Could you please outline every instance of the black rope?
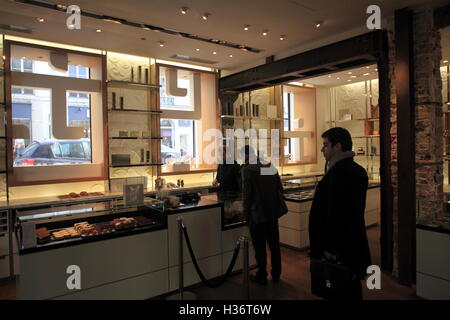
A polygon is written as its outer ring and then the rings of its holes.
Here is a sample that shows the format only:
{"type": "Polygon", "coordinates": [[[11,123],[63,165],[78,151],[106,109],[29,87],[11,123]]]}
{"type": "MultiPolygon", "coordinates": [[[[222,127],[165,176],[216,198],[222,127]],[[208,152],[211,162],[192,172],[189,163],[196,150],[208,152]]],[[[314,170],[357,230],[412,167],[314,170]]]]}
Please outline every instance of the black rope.
{"type": "Polygon", "coordinates": [[[199,267],[192,248],[187,230],[183,223],[182,227],[185,238],[190,255],[195,268],[197,272],[203,283],[207,286],[211,288],[216,288],[224,283],[231,273],[237,259],[240,249],[240,243],[238,242],[235,247],[233,256],[230,264],[225,274],[221,276],[217,283],[212,283],[205,278],[199,267]]]}

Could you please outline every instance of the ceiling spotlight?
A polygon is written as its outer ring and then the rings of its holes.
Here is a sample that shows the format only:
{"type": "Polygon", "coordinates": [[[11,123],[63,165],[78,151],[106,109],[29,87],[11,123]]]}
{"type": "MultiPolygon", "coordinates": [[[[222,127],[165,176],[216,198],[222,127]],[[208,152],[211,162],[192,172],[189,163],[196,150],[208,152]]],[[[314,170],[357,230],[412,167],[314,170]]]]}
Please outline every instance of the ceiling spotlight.
{"type": "Polygon", "coordinates": [[[212,54],[215,55],[218,53],[215,51],[214,50],[212,54]]]}
{"type": "Polygon", "coordinates": [[[39,22],[44,22],[45,20],[45,19],[41,17],[37,17],[36,20],[39,22]]]}
{"type": "Polygon", "coordinates": [[[285,35],[281,35],[280,38],[281,42],[282,41],[284,40],[286,36],[285,35]]]}
{"type": "Polygon", "coordinates": [[[268,32],[268,30],[264,30],[262,34],[263,36],[267,36],[268,32]]]}
{"type": "Polygon", "coordinates": [[[365,67],[368,69],[371,67],[369,66],[365,67]]]}
{"type": "Polygon", "coordinates": [[[353,81],[349,79],[350,80],[346,80],[349,82],[353,81]]]}
{"type": "Polygon", "coordinates": [[[321,27],[322,23],[323,22],[319,21],[318,22],[317,21],[315,25],[316,27],[317,28],[321,27]]]}
{"type": "Polygon", "coordinates": [[[377,67],[375,70],[376,71],[378,71],[377,67]]]}
{"type": "Polygon", "coordinates": [[[328,78],[331,78],[333,76],[329,75],[328,78]]]}
{"type": "Polygon", "coordinates": [[[160,41],[159,44],[160,47],[164,47],[164,41],[160,41]]]}
{"type": "Polygon", "coordinates": [[[337,80],[340,80],[340,77],[337,77],[337,80]]]}
{"type": "Polygon", "coordinates": [[[349,75],[353,74],[351,73],[353,72],[348,72],[349,75]]]}
{"type": "Polygon", "coordinates": [[[351,78],[356,78],[356,76],[352,75],[351,78]]]}
{"type": "Polygon", "coordinates": [[[200,49],[198,48],[196,48],[196,51],[200,51],[200,49]]]}
{"type": "Polygon", "coordinates": [[[232,58],[234,56],[230,54],[229,57],[232,58]]]}
{"type": "Polygon", "coordinates": [[[56,7],[58,10],[64,10],[64,12],[67,8],[67,6],[61,4],[57,4],[56,7]]]}
{"type": "Polygon", "coordinates": [[[371,74],[369,73],[366,73],[362,75],[367,76],[371,74]]]}
{"type": "Polygon", "coordinates": [[[444,60],[443,63],[446,64],[448,63],[448,60],[444,60]]]}
{"type": "Polygon", "coordinates": [[[181,13],[184,14],[186,14],[189,9],[188,7],[182,7],[181,9],[181,13]]]}
{"type": "Polygon", "coordinates": [[[244,24],[244,30],[247,31],[249,30],[250,25],[246,24],[245,26],[244,24]]]}
{"type": "Polygon", "coordinates": [[[210,15],[210,13],[205,13],[202,15],[202,19],[204,20],[207,20],[210,15]]]}
{"type": "Polygon", "coordinates": [[[97,34],[98,33],[102,32],[102,30],[100,29],[96,29],[97,34]]]}

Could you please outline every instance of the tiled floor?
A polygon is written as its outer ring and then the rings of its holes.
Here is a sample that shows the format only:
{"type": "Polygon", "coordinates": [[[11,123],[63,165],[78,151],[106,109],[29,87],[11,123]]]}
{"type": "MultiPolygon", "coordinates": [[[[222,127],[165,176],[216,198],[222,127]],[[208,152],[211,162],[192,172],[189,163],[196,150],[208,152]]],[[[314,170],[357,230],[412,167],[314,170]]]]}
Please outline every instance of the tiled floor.
{"type": "MultiPolygon", "coordinates": [[[[282,266],[283,270],[280,283],[275,283],[269,282],[267,286],[261,286],[250,282],[250,299],[271,299],[275,300],[280,299],[294,299],[298,300],[313,299],[318,299],[310,293],[309,262],[309,258],[306,251],[300,252],[282,247],[282,266]]],[[[198,300],[221,300],[244,299],[245,295],[242,283],[242,274],[238,274],[233,276],[218,288],[211,289],[205,286],[197,286],[189,291],[196,294],[198,300]]],[[[364,289],[364,298],[376,300],[384,299],[389,300],[393,299],[397,300],[418,299],[413,288],[405,287],[397,284],[395,280],[382,273],[381,286],[381,290],[372,290],[364,289]]],[[[373,264],[379,265],[380,261],[379,236],[379,226],[374,226],[367,230],[371,251],[373,264]]],[[[16,298],[16,288],[15,281],[4,281],[0,283],[0,300],[16,298]]]]}

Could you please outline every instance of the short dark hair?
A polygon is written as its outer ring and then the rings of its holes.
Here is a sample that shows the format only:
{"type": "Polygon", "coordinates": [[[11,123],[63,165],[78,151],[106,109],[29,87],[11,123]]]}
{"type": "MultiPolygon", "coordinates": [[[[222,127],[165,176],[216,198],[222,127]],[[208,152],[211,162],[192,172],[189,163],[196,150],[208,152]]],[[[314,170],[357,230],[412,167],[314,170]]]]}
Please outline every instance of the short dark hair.
{"type": "Polygon", "coordinates": [[[352,149],[352,139],[350,134],[349,131],[341,127],[334,127],[324,132],[321,137],[326,138],[330,141],[332,146],[336,145],[336,143],[340,143],[342,148],[342,151],[351,151],[352,149]]]}

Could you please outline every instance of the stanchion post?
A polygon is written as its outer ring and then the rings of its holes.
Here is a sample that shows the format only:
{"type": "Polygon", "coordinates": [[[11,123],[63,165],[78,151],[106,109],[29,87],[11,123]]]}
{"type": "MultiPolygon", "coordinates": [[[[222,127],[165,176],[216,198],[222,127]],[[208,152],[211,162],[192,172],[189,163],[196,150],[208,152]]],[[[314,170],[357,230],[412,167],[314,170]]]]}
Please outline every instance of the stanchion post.
{"type": "Polygon", "coordinates": [[[243,243],[243,280],[244,294],[244,298],[248,300],[250,299],[249,275],[249,240],[247,237],[243,236],[240,239],[241,243],[243,243]]]}
{"type": "Polygon", "coordinates": [[[183,250],[183,218],[184,217],[180,216],[177,219],[178,227],[179,247],[179,300],[183,300],[184,275],[183,250]]]}

